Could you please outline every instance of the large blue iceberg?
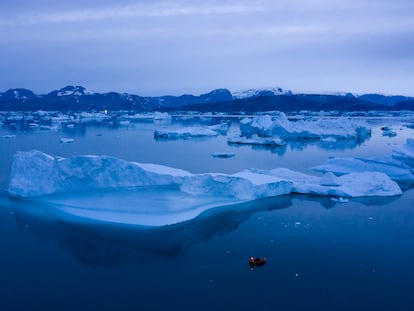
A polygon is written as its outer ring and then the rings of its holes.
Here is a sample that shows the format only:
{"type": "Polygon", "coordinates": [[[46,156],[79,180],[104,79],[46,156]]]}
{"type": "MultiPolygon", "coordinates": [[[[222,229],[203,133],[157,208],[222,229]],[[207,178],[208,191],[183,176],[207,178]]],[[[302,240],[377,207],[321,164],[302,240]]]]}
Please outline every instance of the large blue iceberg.
{"type": "Polygon", "coordinates": [[[36,150],[25,152],[17,152],[14,157],[8,193],[12,197],[22,198],[40,201],[56,206],[62,212],[72,216],[110,222],[158,226],[177,223],[195,218],[207,209],[268,197],[272,197],[295,193],[324,195],[345,197],[392,196],[401,194],[401,190],[397,183],[385,174],[380,172],[358,172],[337,176],[329,172],[321,176],[313,176],[281,168],[270,170],[249,169],[233,174],[212,173],[194,174],[187,171],[160,165],[129,162],[115,157],[88,155],[65,158],[49,155],[36,150]]]}

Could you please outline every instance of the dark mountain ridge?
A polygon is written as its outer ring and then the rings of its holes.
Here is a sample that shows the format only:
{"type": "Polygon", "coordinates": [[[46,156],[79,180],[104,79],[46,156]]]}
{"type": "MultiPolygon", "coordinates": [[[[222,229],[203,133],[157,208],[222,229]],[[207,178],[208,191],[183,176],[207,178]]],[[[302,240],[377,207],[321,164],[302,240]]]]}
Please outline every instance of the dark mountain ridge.
{"type": "Polygon", "coordinates": [[[198,96],[192,95],[148,97],[125,93],[110,92],[106,93],[93,93],[80,86],[67,86],[61,89],[56,90],[44,95],[38,95],[29,90],[20,88],[12,89],[0,94],[0,111],[31,111],[41,110],[52,111],[97,111],[106,109],[111,110],[128,110],[140,112],[151,111],[193,111],[249,112],[268,111],[278,110],[287,112],[304,110],[317,111],[329,111],[333,110],[342,111],[387,110],[414,110],[414,97],[396,96],[387,96],[379,94],[367,94],[356,96],[349,93],[345,95],[303,94],[294,94],[290,91],[279,94],[264,91],[256,92],[253,96],[241,98],[235,97],[228,89],[218,89],[198,96]]]}

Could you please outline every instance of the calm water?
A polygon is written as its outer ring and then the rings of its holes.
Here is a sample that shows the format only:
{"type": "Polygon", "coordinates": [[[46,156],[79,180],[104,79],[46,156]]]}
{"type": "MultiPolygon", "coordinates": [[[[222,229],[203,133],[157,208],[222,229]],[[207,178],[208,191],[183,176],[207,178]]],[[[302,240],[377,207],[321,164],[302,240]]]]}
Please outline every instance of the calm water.
{"type": "MultiPolygon", "coordinates": [[[[228,146],[225,136],[193,140],[155,141],[152,131],[164,125],[149,123],[138,123],[123,127],[91,125],[47,131],[4,125],[0,130],[0,245],[2,249],[0,259],[0,310],[270,310],[414,310],[414,304],[414,189],[408,189],[402,196],[390,198],[362,198],[336,204],[328,198],[312,196],[284,196],[210,210],[200,217],[184,223],[158,228],[127,226],[111,226],[64,218],[52,207],[29,201],[10,200],[6,194],[13,154],[18,150],[38,149],[51,154],[65,156],[80,154],[107,154],[134,161],[163,164],[195,172],[235,172],[252,167],[268,169],[282,166],[310,174],[309,167],[320,164],[330,156],[389,156],[393,147],[414,136],[414,131],[397,119],[369,119],[373,131],[370,139],[362,142],[348,142],[340,145],[296,144],[280,149],[272,149],[228,146]],[[251,270],[246,262],[250,256],[267,256],[268,262],[265,266],[251,270]],[[383,137],[381,129],[383,125],[392,126],[397,133],[396,137],[383,137]],[[218,159],[211,156],[212,152],[234,152],[236,157],[228,159],[218,159]],[[68,144],[59,143],[62,137],[74,138],[75,142],[68,144]],[[3,135],[17,135],[9,139],[3,135]]],[[[237,131],[237,124],[233,124],[228,135],[237,131]]]]}

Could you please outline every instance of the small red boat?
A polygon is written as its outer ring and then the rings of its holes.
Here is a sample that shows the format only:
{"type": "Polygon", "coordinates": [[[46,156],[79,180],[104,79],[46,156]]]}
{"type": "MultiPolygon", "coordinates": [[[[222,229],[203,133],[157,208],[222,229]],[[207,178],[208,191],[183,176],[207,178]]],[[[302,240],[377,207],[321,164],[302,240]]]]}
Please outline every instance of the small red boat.
{"type": "Polygon", "coordinates": [[[257,258],[251,257],[250,257],[249,261],[249,265],[252,267],[256,266],[260,266],[264,265],[267,261],[267,258],[266,257],[262,258],[256,257],[257,258]]]}

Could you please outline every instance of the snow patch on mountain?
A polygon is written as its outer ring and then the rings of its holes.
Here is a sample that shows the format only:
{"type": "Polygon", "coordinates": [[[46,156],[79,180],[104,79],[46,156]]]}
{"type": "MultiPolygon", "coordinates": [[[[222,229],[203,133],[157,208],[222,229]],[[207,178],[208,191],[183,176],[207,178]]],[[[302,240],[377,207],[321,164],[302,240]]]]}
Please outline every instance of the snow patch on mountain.
{"type": "Polygon", "coordinates": [[[253,97],[267,96],[286,95],[292,95],[292,92],[289,90],[285,90],[279,87],[274,87],[270,88],[259,88],[243,90],[236,91],[232,92],[233,98],[236,99],[241,99],[253,97]]]}

